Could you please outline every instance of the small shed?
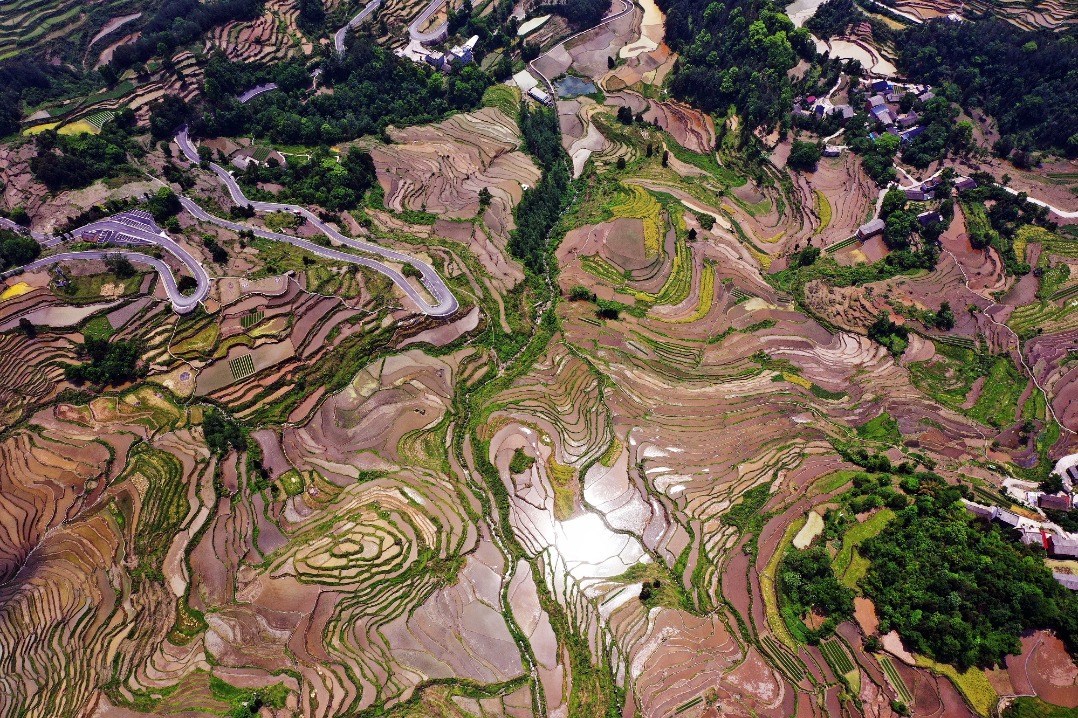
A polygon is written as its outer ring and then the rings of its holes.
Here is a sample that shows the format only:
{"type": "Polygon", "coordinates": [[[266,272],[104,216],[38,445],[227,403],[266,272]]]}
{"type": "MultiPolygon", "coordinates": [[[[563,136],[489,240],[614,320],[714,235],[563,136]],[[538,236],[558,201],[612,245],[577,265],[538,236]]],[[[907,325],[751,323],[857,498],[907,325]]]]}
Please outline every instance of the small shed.
{"type": "Polygon", "coordinates": [[[528,91],[528,95],[533,99],[545,105],[552,105],[552,99],[550,95],[537,87],[533,87],[528,91]]]}

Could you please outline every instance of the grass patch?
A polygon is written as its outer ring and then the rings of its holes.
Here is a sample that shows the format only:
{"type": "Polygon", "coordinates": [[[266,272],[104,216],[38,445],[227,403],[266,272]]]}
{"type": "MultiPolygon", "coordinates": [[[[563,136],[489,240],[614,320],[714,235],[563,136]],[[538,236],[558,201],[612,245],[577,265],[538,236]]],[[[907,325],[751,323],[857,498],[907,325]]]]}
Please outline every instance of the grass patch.
{"type": "Polygon", "coordinates": [[[141,284],[143,273],[136,273],[131,277],[122,279],[109,272],[99,274],[76,276],[69,277],[66,284],[57,288],[58,293],[68,302],[76,304],[85,304],[116,296],[124,296],[136,292],[141,284]]]}
{"type": "Polygon", "coordinates": [[[114,331],[106,316],[102,315],[93,318],[86,322],[82,327],[81,332],[86,339],[101,339],[106,340],[112,336],[114,331]]]}
{"type": "Polygon", "coordinates": [[[496,84],[487,88],[482,97],[482,106],[487,107],[493,107],[501,110],[516,122],[518,118],[521,93],[518,88],[502,84],[496,84]]]}
{"type": "Polygon", "coordinates": [[[832,208],[827,198],[821,190],[815,190],[814,192],[817,211],[820,219],[820,225],[814,233],[816,235],[820,234],[827,229],[832,219],[832,208]]]}
{"type": "Polygon", "coordinates": [[[250,312],[241,317],[240,321],[242,329],[246,330],[259,323],[265,317],[265,312],[261,310],[250,312]]]}
{"type": "Polygon", "coordinates": [[[299,217],[289,212],[272,212],[267,214],[262,217],[267,228],[275,232],[279,232],[285,229],[295,229],[299,224],[299,217]]]}
{"type": "Polygon", "coordinates": [[[895,517],[895,512],[886,508],[875,513],[863,522],[855,524],[843,535],[842,547],[836,556],[832,566],[841,583],[849,588],[856,588],[857,582],[865,575],[870,563],[860,555],[857,550],[862,543],[870,538],[879,534],[887,523],[895,517]]]}
{"type": "Polygon", "coordinates": [[[699,292],[699,302],[691,315],[675,319],[670,323],[681,324],[692,323],[701,320],[709,314],[713,305],[716,276],[716,270],[710,263],[706,263],[701,274],[699,292]]]}
{"type": "Polygon", "coordinates": [[[671,579],[670,572],[664,564],[655,562],[634,564],[623,574],[614,580],[629,584],[641,582],[642,588],[639,599],[648,609],[661,606],[684,610],[691,610],[691,604],[688,595],[677,581],[671,579]]]}
{"type": "Polygon", "coordinates": [[[885,675],[894,688],[899,697],[907,706],[912,705],[913,700],[913,696],[905,682],[894,665],[893,660],[889,657],[882,657],[878,659],[885,675]]]}
{"type": "Polygon", "coordinates": [[[943,405],[993,427],[1004,427],[1014,422],[1019,397],[1024,390],[1028,380],[1022,376],[1011,360],[1006,355],[994,355],[973,349],[937,341],[937,356],[927,362],[914,362],[909,366],[911,379],[915,386],[943,405]],[[969,409],[961,408],[975,380],[982,376],[987,377],[982,391],[976,403],[969,409]]]}
{"type": "Polygon", "coordinates": [[[823,388],[813,383],[809,391],[816,397],[824,400],[833,401],[838,401],[846,398],[848,395],[845,391],[835,392],[823,388]]]}
{"type": "Polygon", "coordinates": [[[776,580],[777,568],[793,540],[807,520],[803,517],[792,522],[785,532],[779,544],[765,567],[764,571],[760,576],[760,581],[768,624],[780,641],[792,651],[796,652],[798,648],[797,641],[787,628],[779,606],[778,591],[776,580]]]}
{"type": "Polygon", "coordinates": [[[239,718],[257,715],[263,706],[279,709],[283,708],[290,692],[283,684],[277,684],[262,689],[254,690],[239,688],[228,683],[212,675],[210,681],[211,692],[214,698],[228,703],[232,708],[230,715],[239,718]]]}
{"type": "Polygon", "coordinates": [[[1015,699],[1003,713],[1003,718],[1078,718],[1078,709],[1066,708],[1048,703],[1038,698],[1022,696],[1015,699]]]}
{"type": "Polygon", "coordinates": [[[892,444],[901,443],[902,437],[897,421],[887,412],[882,412],[881,414],[857,428],[857,434],[861,439],[892,444]]]}
{"type": "MultiPolygon", "coordinates": [[[[150,448],[143,444],[132,450],[132,456],[122,478],[130,482],[142,496],[142,505],[134,531],[134,559],[138,562],[131,574],[134,581],[148,580],[160,582],[164,581],[162,565],[173,538],[189,509],[186,486],[183,480],[182,466],[177,458],[166,452],[150,448]]],[[[121,506],[125,516],[129,513],[127,507],[121,506]]]]}
{"type": "Polygon", "coordinates": [[[568,519],[572,515],[575,505],[575,495],[574,486],[576,473],[572,466],[559,464],[555,459],[553,452],[547,461],[547,471],[550,478],[554,494],[554,510],[555,518],[561,521],[568,519]]]}
{"type": "Polygon", "coordinates": [[[609,209],[615,218],[634,218],[643,220],[645,252],[649,256],[657,256],[662,249],[663,239],[663,224],[661,216],[661,205],[652,194],[642,187],[635,185],[619,185],[619,200],[610,205],[609,209]]]}
{"type": "Polygon", "coordinates": [[[293,497],[302,494],[306,483],[304,477],[296,469],[291,469],[279,478],[282,488],[287,496],[293,497]]]}
{"type": "Polygon", "coordinates": [[[983,670],[973,667],[963,672],[959,672],[954,666],[937,662],[925,656],[917,655],[916,660],[918,666],[924,667],[949,678],[963,696],[971,708],[981,716],[989,716],[997,703],[1000,697],[988,681],[983,670]]]}
{"type": "Polygon", "coordinates": [[[620,456],[624,448],[623,443],[615,436],[599,460],[601,465],[605,467],[612,467],[620,456]]]}

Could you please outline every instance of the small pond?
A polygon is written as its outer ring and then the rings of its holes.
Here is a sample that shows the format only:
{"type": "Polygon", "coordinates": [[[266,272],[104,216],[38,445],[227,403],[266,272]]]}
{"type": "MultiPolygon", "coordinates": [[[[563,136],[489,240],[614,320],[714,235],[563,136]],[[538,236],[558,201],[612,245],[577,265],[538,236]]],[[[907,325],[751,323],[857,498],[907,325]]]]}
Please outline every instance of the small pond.
{"type": "Polygon", "coordinates": [[[566,75],[555,82],[559,97],[563,99],[596,93],[596,86],[589,80],[572,75],[566,75]]]}

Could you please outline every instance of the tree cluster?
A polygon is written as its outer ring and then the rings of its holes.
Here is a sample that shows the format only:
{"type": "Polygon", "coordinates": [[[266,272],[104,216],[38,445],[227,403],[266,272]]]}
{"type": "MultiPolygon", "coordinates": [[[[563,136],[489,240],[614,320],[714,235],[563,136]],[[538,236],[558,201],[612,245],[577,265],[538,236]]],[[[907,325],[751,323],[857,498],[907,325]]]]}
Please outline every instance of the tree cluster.
{"type": "Polygon", "coordinates": [[[825,546],[818,545],[802,550],[792,549],[784,556],[779,582],[785,604],[799,617],[805,617],[811,610],[815,610],[827,617],[828,625],[820,633],[827,634],[833,632],[834,626],[844,620],[852,617],[854,592],[840,583],[832,570],[830,557],[825,546]]]}
{"type": "Polygon", "coordinates": [[[543,2],[534,10],[539,13],[554,13],[566,18],[575,28],[582,29],[594,26],[600,22],[610,7],[612,0],[557,0],[550,2],[543,2]]]}
{"type": "Polygon", "coordinates": [[[251,162],[239,176],[240,182],[252,188],[250,195],[260,194],[255,185],[267,182],[279,184],[285,188],[276,197],[292,203],[307,205],[317,205],[334,212],[356,208],[376,180],[376,171],[370,154],[357,148],[352,148],[338,162],[328,148],[323,146],[315,149],[307,161],[295,156],[283,167],[272,161],[262,165],[251,162]]]}
{"type": "Polygon", "coordinates": [[[137,149],[127,133],[127,128],[114,120],[106,123],[100,135],[85,133],[73,135],[61,135],[52,130],[46,130],[35,136],[37,155],[30,160],[30,168],[35,178],[43,183],[51,192],[84,187],[99,179],[115,176],[129,170],[128,151],[137,149]]]}
{"type": "Polygon", "coordinates": [[[810,142],[794,140],[787,162],[788,166],[795,170],[803,172],[814,171],[822,155],[822,151],[819,144],[810,142]]]}
{"type": "Polygon", "coordinates": [[[560,129],[555,109],[540,107],[533,110],[526,103],[522,103],[520,109],[520,127],[529,151],[538,161],[543,171],[543,176],[537,185],[525,192],[516,209],[516,228],[510,237],[509,248],[511,254],[522,262],[532,272],[542,271],[549,232],[557,221],[564,206],[570,177],[561,143],[560,129]]]}
{"type": "Polygon", "coordinates": [[[116,73],[138,63],[143,63],[155,56],[170,56],[175,50],[196,40],[212,27],[232,20],[250,20],[259,16],[263,4],[257,0],[216,0],[212,2],[201,3],[196,0],[166,0],[141,28],[141,37],[134,42],[121,45],[115,49],[110,64],[116,73]]]}
{"type": "Polygon", "coordinates": [[[1002,20],[983,19],[958,23],[936,20],[914,26],[903,33],[900,43],[899,67],[911,77],[936,85],[953,85],[964,107],[981,107],[995,119],[1011,147],[1054,149],[1078,155],[1078,128],[1074,125],[1078,111],[1078,74],[1073,71],[1078,65],[1078,33],[1073,28],[1059,33],[1046,29],[1027,31],[1002,20]]]}
{"type": "Polygon", "coordinates": [[[897,630],[911,650],[962,668],[999,664],[1007,654],[1020,651],[1018,636],[1024,630],[1042,628],[1055,630],[1073,652],[1078,624],[1078,599],[1054,579],[1035,548],[1025,547],[1005,537],[998,528],[971,518],[961,502],[961,489],[946,484],[935,474],[919,473],[909,487],[915,498],[913,505],[900,511],[879,535],[863,543],[860,552],[872,562],[860,586],[874,602],[881,618],[880,631],[897,630]]]}
{"type": "MultiPolygon", "coordinates": [[[[453,110],[467,111],[478,106],[492,78],[473,63],[446,77],[428,66],[397,57],[392,53],[369,42],[356,42],[342,59],[333,54],[324,61],[323,82],[333,87],[333,94],[319,94],[309,98],[300,87],[280,87],[283,91],[264,94],[250,103],[240,104],[230,95],[234,85],[221,82],[223,71],[215,73],[217,99],[203,108],[192,121],[192,130],[199,136],[250,136],[267,138],[280,144],[329,145],[367,135],[378,135],[389,125],[405,126],[436,121],[453,110]]],[[[276,80],[283,74],[296,74],[290,66],[277,71],[276,80]]]]}
{"type": "Polygon", "coordinates": [[[900,356],[908,346],[909,331],[905,326],[896,324],[884,314],[880,314],[876,320],[868,329],[868,337],[885,347],[896,357],[900,356]]]}
{"type": "Polygon", "coordinates": [[[217,409],[209,406],[204,413],[202,426],[206,442],[211,451],[218,454],[225,454],[232,448],[238,451],[244,450],[247,444],[247,440],[241,426],[233,419],[217,409]]]}
{"type": "Polygon", "coordinates": [[[77,348],[78,356],[88,359],[84,363],[67,365],[64,369],[64,375],[67,380],[77,384],[88,383],[99,385],[113,385],[135,380],[146,374],[146,368],[139,364],[144,348],[140,342],[132,340],[118,340],[110,342],[106,339],[87,337],[84,343],[77,348]]]}
{"type": "Polygon", "coordinates": [[[26,264],[37,258],[40,254],[41,248],[37,241],[29,236],[5,229],[0,229],[0,270],[5,270],[9,268],[26,264]]]}
{"type": "Polygon", "coordinates": [[[659,5],[666,14],[666,40],[680,55],[677,68],[671,84],[673,94],[706,111],[724,113],[732,104],[744,120],[743,127],[747,133],[759,127],[772,128],[789,116],[794,94],[787,72],[797,64],[799,58],[815,57],[815,47],[808,30],[795,28],[791,20],[770,0],[660,0],[659,5]]]}

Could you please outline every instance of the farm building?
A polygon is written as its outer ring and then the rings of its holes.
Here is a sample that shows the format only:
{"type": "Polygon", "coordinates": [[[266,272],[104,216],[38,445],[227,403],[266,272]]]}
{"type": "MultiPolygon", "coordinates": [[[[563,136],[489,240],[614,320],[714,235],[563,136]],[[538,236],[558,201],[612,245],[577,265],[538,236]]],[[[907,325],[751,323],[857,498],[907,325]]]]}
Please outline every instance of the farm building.
{"type": "Polygon", "coordinates": [[[1072,502],[1071,497],[1065,494],[1042,494],[1038,500],[1038,506],[1041,508],[1060,511],[1069,511],[1072,507],[1072,502]]]}
{"type": "Polygon", "coordinates": [[[978,185],[972,178],[960,178],[955,184],[955,189],[959,192],[975,189],[978,185]]]}
{"type": "Polygon", "coordinates": [[[925,131],[924,126],[916,126],[904,131],[900,134],[902,141],[907,143],[910,142],[925,131]]]}
{"type": "Polygon", "coordinates": [[[455,46],[449,50],[448,57],[448,61],[452,64],[461,65],[470,64],[473,60],[473,54],[474,48],[478,41],[478,35],[470,37],[462,46],[455,46]]]}
{"type": "Polygon", "coordinates": [[[934,199],[934,191],[925,191],[922,186],[911,187],[903,190],[903,191],[907,199],[913,201],[928,201],[934,199]]]}
{"type": "Polygon", "coordinates": [[[865,110],[871,112],[877,108],[884,107],[886,102],[884,97],[881,95],[874,95],[866,100],[865,110]]]}
{"type": "Polygon", "coordinates": [[[922,227],[928,226],[942,221],[942,217],[938,211],[927,211],[922,213],[918,214],[917,218],[919,223],[922,227]]]}
{"type": "Polygon", "coordinates": [[[890,126],[894,124],[894,116],[888,108],[882,106],[873,109],[871,112],[872,116],[878,121],[885,126],[890,126]]]}
{"type": "Polygon", "coordinates": [[[920,119],[916,112],[910,111],[908,114],[900,115],[897,119],[897,123],[900,127],[907,128],[916,124],[920,119]]]}
{"type": "Polygon", "coordinates": [[[528,95],[533,99],[545,105],[552,105],[552,99],[550,95],[537,87],[533,87],[528,91],[528,95]]]}
{"type": "Polygon", "coordinates": [[[875,235],[882,234],[886,227],[884,220],[876,218],[858,228],[857,233],[858,238],[863,241],[875,235]]]}
{"type": "Polygon", "coordinates": [[[841,146],[831,145],[826,145],[822,153],[823,156],[828,157],[837,157],[841,155],[843,149],[841,146]]]}
{"type": "Polygon", "coordinates": [[[1078,558],[1078,539],[1060,536],[1056,534],[1050,534],[1048,542],[1048,554],[1053,557],[1070,558],[1078,558]]]}

